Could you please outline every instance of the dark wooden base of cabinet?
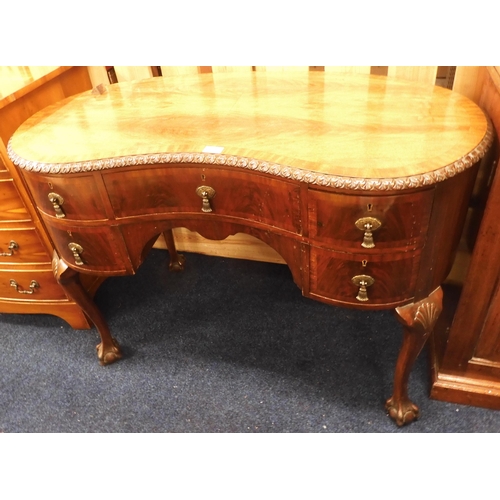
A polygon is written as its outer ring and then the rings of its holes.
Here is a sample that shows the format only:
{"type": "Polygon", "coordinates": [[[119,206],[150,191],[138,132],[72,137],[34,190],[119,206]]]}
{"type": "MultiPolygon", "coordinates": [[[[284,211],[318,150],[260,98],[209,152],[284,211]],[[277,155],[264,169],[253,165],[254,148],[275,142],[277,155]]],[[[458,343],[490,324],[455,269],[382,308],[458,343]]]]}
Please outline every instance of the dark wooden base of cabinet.
{"type": "Polygon", "coordinates": [[[452,403],[500,410],[500,381],[496,381],[478,372],[471,374],[466,372],[466,366],[462,373],[443,370],[442,363],[448,342],[449,332],[461,292],[460,288],[456,286],[444,285],[444,308],[431,336],[429,343],[431,370],[431,386],[430,395],[431,399],[452,403]]]}
{"type": "Polygon", "coordinates": [[[434,372],[430,397],[433,399],[451,403],[461,404],[480,407],[489,409],[500,410],[500,384],[486,380],[467,378],[441,372],[434,372]]]}

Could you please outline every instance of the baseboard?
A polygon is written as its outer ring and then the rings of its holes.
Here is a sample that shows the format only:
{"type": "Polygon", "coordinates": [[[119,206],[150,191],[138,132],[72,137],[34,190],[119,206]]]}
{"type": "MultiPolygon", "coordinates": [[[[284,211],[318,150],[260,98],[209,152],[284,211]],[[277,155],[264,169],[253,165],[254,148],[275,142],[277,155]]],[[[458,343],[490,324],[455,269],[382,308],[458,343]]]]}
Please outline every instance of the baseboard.
{"type": "Polygon", "coordinates": [[[433,377],[430,396],[433,399],[448,402],[491,409],[500,410],[500,384],[492,381],[448,374],[442,372],[440,373],[433,370],[433,377]]]}

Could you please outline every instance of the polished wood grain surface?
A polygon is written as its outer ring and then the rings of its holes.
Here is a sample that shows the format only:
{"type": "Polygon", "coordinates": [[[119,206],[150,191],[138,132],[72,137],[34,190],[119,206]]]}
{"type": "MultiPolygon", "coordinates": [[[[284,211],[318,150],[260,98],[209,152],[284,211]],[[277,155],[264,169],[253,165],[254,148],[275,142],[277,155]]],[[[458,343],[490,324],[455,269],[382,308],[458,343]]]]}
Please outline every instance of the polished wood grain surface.
{"type": "Polygon", "coordinates": [[[221,154],[248,157],[324,174],[363,179],[401,178],[422,175],[453,164],[465,157],[483,141],[489,125],[482,111],[469,99],[440,87],[376,76],[318,72],[250,72],[246,73],[220,73],[174,76],[110,85],[105,93],[89,99],[88,95],[67,99],[64,106],[50,107],[33,116],[18,129],[11,141],[11,149],[19,158],[40,163],[71,163],[141,154],[186,152],[201,153],[208,147],[222,148],[221,154]]]}

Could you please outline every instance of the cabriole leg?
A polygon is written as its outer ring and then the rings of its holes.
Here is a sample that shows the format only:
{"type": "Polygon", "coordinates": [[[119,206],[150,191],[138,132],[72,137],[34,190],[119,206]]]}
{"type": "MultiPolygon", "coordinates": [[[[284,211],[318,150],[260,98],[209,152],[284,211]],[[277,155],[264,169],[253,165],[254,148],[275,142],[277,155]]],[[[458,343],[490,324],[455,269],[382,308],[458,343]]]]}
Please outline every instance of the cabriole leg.
{"type": "Polygon", "coordinates": [[[180,271],[184,270],[185,259],[182,254],[178,254],[176,248],[172,230],[169,229],[165,231],[164,230],[163,234],[170,257],[169,270],[174,271],[180,271]]]}
{"type": "Polygon", "coordinates": [[[99,361],[101,365],[107,365],[119,360],[122,356],[119,346],[116,340],[112,338],[107,324],[101,313],[80,282],[79,273],[68,267],[54,251],[52,262],[53,273],[56,279],[68,296],[78,304],[89,319],[96,327],[102,341],[96,348],[99,361]]]}
{"type": "Polygon", "coordinates": [[[442,310],[442,289],[439,287],[426,298],[416,303],[412,303],[405,306],[396,308],[397,317],[404,327],[403,343],[397,360],[394,378],[394,388],[392,397],[387,400],[386,408],[390,416],[400,426],[411,422],[419,417],[419,408],[408,398],[408,381],[410,373],[416,359],[433,329],[436,322],[442,310]]]}

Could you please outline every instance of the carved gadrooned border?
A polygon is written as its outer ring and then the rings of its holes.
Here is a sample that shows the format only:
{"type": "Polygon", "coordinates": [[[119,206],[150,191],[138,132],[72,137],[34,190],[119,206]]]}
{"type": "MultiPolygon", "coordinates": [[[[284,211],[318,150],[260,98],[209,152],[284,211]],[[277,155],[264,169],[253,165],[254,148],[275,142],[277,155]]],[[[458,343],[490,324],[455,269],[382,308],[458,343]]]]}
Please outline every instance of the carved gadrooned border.
{"type": "Polygon", "coordinates": [[[494,135],[492,123],[488,118],[487,130],[481,142],[471,151],[463,157],[453,163],[431,172],[417,175],[397,178],[356,178],[323,174],[312,171],[240,156],[208,153],[162,153],[126,156],[113,158],[71,163],[41,163],[24,159],[14,152],[9,141],[7,151],[12,162],[20,168],[30,172],[49,174],[67,174],[88,172],[136,165],[157,164],[174,164],[181,163],[223,165],[243,168],[303,182],[310,184],[342,189],[372,191],[386,191],[410,189],[436,184],[454,176],[474,165],[484,156],[492,143],[494,135]]]}

